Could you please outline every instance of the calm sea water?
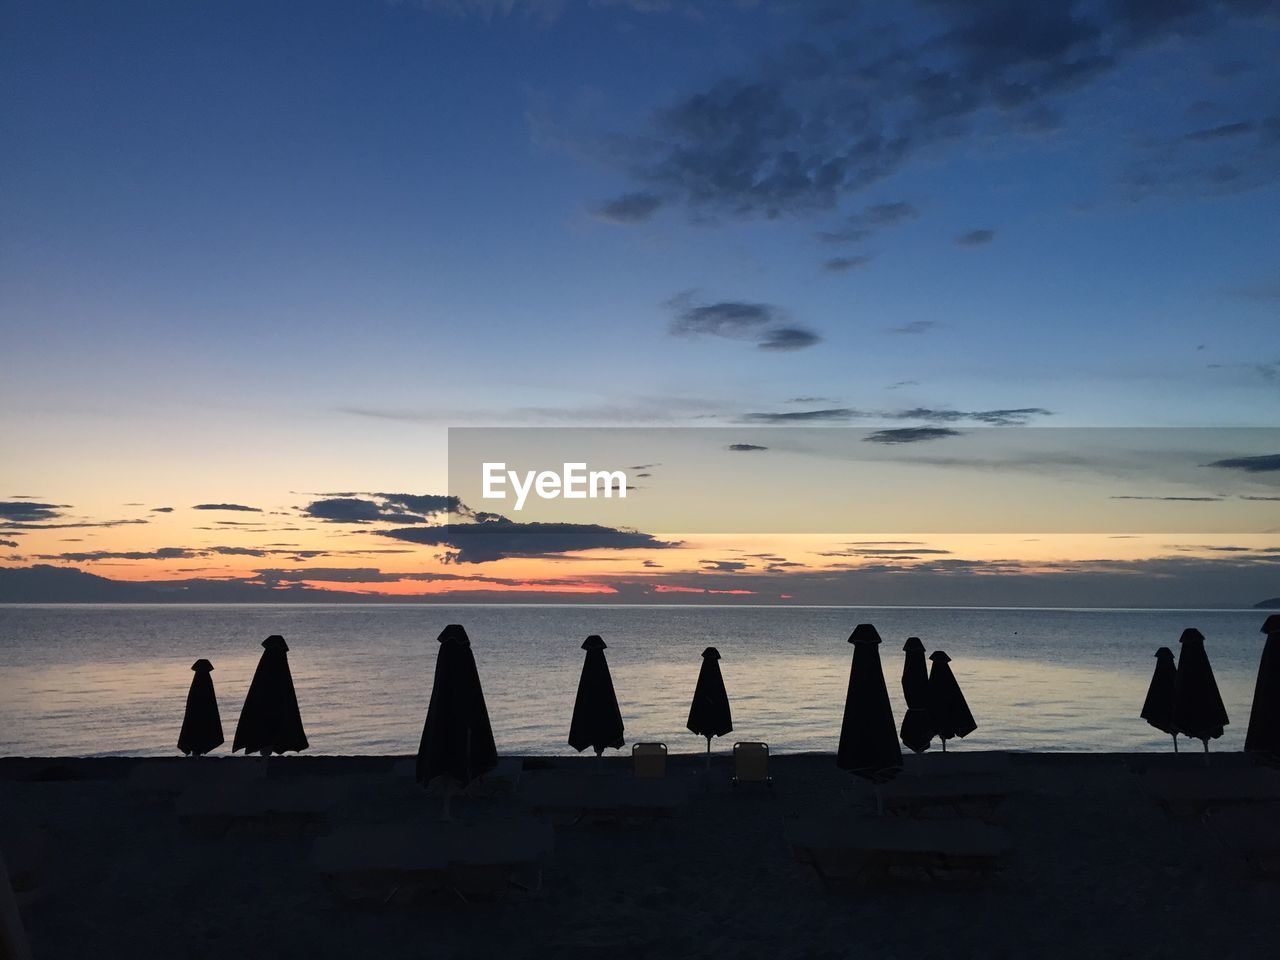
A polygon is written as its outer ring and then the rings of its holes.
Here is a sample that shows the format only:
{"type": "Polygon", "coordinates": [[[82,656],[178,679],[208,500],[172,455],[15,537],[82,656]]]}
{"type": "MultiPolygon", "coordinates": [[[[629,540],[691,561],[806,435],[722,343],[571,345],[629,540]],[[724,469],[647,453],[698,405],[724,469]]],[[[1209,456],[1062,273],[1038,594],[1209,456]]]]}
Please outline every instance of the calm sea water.
{"type": "Polygon", "coordinates": [[[194,605],[188,606],[0,605],[0,755],[173,755],[194,659],[210,658],[228,744],[265,636],[283,633],[313,754],[414,753],[428,702],[440,628],[461,622],[470,634],[500,752],[563,755],[586,634],[603,635],[629,740],[664,740],[673,751],[697,751],[704,743],[683,728],[704,646],[717,645],[736,724],[731,739],[765,739],[778,751],[835,750],[852,650],[845,640],[857,622],[874,622],[885,641],[880,648],[896,716],[901,720],[901,646],[907,635],[920,635],[928,650],[946,649],[980,727],[957,749],[1168,750],[1170,741],[1137,718],[1160,644],[1176,649],[1183,627],[1201,629],[1232,724],[1214,749],[1238,750],[1242,747],[1262,640],[1259,611],[1116,611],[1023,609],[359,605],[194,605]]]}

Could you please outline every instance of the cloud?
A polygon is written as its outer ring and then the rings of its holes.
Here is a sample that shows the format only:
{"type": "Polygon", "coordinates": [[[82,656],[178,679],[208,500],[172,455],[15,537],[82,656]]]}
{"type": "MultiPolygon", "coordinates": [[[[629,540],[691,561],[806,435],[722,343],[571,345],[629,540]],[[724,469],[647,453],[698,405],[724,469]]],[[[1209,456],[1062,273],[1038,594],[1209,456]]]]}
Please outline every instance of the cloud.
{"type": "Polygon", "coordinates": [[[1179,502],[1221,502],[1226,498],[1214,496],[1163,496],[1141,495],[1113,495],[1109,499],[1118,500],[1133,500],[1179,502]]]}
{"type": "Polygon", "coordinates": [[[1271,455],[1238,457],[1218,460],[1205,465],[1211,467],[1235,470],[1253,473],[1280,471],[1280,453],[1271,455]]]}
{"type": "Polygon", "coordinates": [[[12,521],[3,521],[8,533],[16,530],[80,529],[85,528],[108,528],[129,525],[148,524],[149,520],[139,518],[104,521],[80,521],[49,523],[32,523],[12,521]]]}
{"type": "Polygon", "coordinates": [[[195,505],[191,509],[205,511],[228,511],[255,512],[262,513],[261,509],[240,504],[230,503],[204,503],[195,505]]]}
{"type": "Polygon", "coordinates": [[[662,205],[662,199],[651,192],[639,191],[625,194],[603,204],[595,210],[597,218],[613,223],[627,225],[647,222],[662,205]]]}
{"type": "MultiPolygon", "coordinates": [[[[1116,0],[1081,3],[955,2],[951,0],[924,0],[911,5],[916,16],[900,18],[913,29],[888,32],[879,21],[877,4],[831,6],[817,37],[778,47],[751,66],[666,102],[641,129],[612,138],[613,157],[637,190],[651,191],[683,205],[694,219],[718,216],[741,218],[795,216],[828,211],[895,174],[916,157],[981,136],[1052,130],[1063,122],[1060,99],[1111,76],[1141,50],[1162,40],[1207,35],[1252,17],[1273,15],[1274,6],[1257,0],[1150,3],[1116,0]]],[[[1190,150],[1203,144],[1179,139],[1190,150]]],[[[1134,92],[1148,103],[1151,91],[1134,92]]]]}
{"type": "Polygon", "coordinates": [[[864,442],[871,442],[883,444],[897,444],[923,442],[961,435],[959,431],[950,428],[936,427],[916,427],[912,428],[888,429],[876,431],[863,438],[864,442]]]}
{"type": "Polygon", "coordinates": [[[825,271],[833,273],[846,273],[866,265],[873,259],[874,255],[870,254],[852,256],[838,257],[827,259],[822,266],[825,271]]]}
{"type": "Polygon", "coordinates": [[[705,569],[716,572],[727,573],[735,573],[749,568],[750,564],[742,561],[712,560],[701,560],[700,563],[705,569]]]}
{"type": "Polygon", "coordinates": [[[166,506],[162,507],[152,508],[150,512],[159,513],[172,513],[174,510],[174,508],[170,506],[166,506]]]}
{"type": "Polygon", "coordinates": [[[820,341],[820,336],[806,328],[790,323],[784,310],[771,304],[746,301],[721,301],[709,303],[695,303],[691,292],[686,291],[669,300],[666,306],[674,313],[668,329],[673,336],[693,338],[706,336],[751,341],[764,350],[793,350],[810,346],[820,341]]]}
{"type": "MultiPolygon", "coordinates": [[[[904,335],[917,335],[927,333],[938,328],[941,324],[937,321],[931,320],[916,320],[888,329],[889,333],[904,335]]],[[[916,381],[900,381],[898,385],[913,383],[916,381]]]]}
{"type": "Polygon", "coordinates": [[[734,443],[727,446],[728,451],[742,452],[765,451],[769,447],[750,443],[734,443]]]}
{"type": "Polygon", "coordinates": [[[61,510],[67,505],[36,502],[24,499],[0,502],[0,521],[8,522],[27,523],[55,519],[62,516],[61,510]]]}
{"type": "Polygon", "coordinates": [[[758,412],[745,414],[742,418],[745,422],[778,424],[812,422],[849,422],[866,419],[913,420],[942,423],[952,423],[970,421],[991,426],[1007,426],[1024,425],[1034,418],[1053,415],[1051,411],[1038,407],[1008,408],[973,411],[963,411],[920,407],[894,411],[871,411],[837,407],[802,411],[758,412]]]}
{"type": "Polygon", "coordinates": [[[842,226],[836,229],[820,231],[815,235],[818,240],[832,244],[855,242],[865,239],[881,229],[892,227],[914,220],[919,216],[919,212],[913,204],[905,201],[872,204],[846,217],[842,226]]]}
{"type": "Polygon", "coordinates": [[[776,351],[786,351],[802,349],[820,343],[821,337],[817,334],[802,327],[785,327],[768,331],[758,343],[760,349],[776,351]]]}
{"type": "Polygon", "coordinates": [[[1255,128],[1255,123],[1246,121],[1223,124],[1210,128],[1193,131],[1184,135],[1184,139],[1190,141],[1207,141],[1233,137],[1252,132],[1255,128]]]}
{"type": "Polygon", "coordinates": [[[995,230],[987,228],[969,230],[957,236],[955,240],[956,245],[969,247],[985,245],[990,243],[994,238],[995,234],[995,230]]]}
{"type": "Polygon", "coordinates": [[[414,494],[375,492],[343,492],[313,501],[301,510],[305,516],[327,522],[360,524],[374,522],[403,523],[426,523],[428,517],[449,512],[465,512],[465,507],[456,496],[433,494],[420,495],[414,494]]]}
{"type": "Polygon", "coordinates": [[[4,539],[0,539],[0,546],[11,548],[16,548],[20,545],[15,541],[4,539]]]}
{"type": "Polygon", "coordinates": [[[592,550],[661,549],[677,546],[674,542],[662,541],[647,533],[592,524],[556,523],[521,523],[493,514],[477,514],[477,522],[424,527],[410,527],[378,531],[381,535],[418,545],[446,547],[452,551],[446,555],[447,562],[484,563],[514,557],[541,558],[592,550]]]}

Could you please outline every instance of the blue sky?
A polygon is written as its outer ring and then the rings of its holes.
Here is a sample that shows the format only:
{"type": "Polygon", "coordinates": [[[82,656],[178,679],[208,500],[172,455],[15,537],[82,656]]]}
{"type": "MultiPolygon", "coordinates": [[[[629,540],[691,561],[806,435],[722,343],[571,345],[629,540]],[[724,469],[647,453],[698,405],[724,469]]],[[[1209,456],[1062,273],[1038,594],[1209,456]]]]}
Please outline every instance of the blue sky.
{"type": "Polygon", "coordinates": [[[1038,425],[1274,425],[1280,402],[1280,22],[1270,4],[1238,0],[1194,4],[922,2],[889,8],[825,3],[497,0],[299,3],[6,3],[1,10],[0,290],[3,297],[3,442],[28,454],[8,478],[15,492],[84,501],[58,485],[90,464],[112,491],[135,485],[140,473],[185,490],[210,472],[290,489],[441,489],[444,426],[465,424],[734,423],[755,412],[1038,409],[1038,425]]]}

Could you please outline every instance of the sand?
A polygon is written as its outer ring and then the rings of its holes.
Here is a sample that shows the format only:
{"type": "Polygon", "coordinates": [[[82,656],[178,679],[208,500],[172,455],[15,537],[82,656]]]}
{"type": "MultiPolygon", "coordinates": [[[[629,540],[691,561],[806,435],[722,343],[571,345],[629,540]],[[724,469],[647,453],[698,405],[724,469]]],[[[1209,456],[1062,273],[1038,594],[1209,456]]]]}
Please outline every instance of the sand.
{"type": "MultiPolygon", "coordinates": [[[[350,902],[340,897],[311,862],[316,836],[364,824],[408,823],[438,815],[440,802],[392,773],[397,757],[272,759],[267,773],[330,805],[327,823],[237,826],[197,831],[180,819],[173,796],[137,789],[138,765],[200,763],[181,759],[0,759],[0,842],[38,864],[39,882],[22,897],[22,912],[35,957],[457,957],[1024,957],[1029,956],[1258,957],[1270,954],[1280,934],[1280,884],[1258,877],[1199,817],[1170,814],[1154,802],[1139,774],[1148,767],[1204,768],[1201,757],[1017,754],[1006,761],[1013,794],[985,817],[1009,832],[1015,849],[991,879],[896,879],[831,890],[791,854],[787,830],[813,817],[859,816],[872,810],[874,797],[822,755],[774,757],[774,789],[730,790],[728,758],[718,757],[710,781],[700,774],[701,757],[672,757],[668,776],[688,786],[689,802],[672,818],[557,823],[541,889],[514,889],[498,902],[464,902],[448,889],[386,904],[350,902]]],[[[521,797],[540,779],[582,776],[590,759],[530,760],[517,795],[457,799],[454,812],[465,822],[518,821],[529,815],[521,797]]],[[[1239,753],[1211,756],[1209,770],[1239,770],[1249,764],[1239,753]]],[[[597,776],[626,778],[626,762],[618,759],[597,776]]],[[[212,763],[261,763],[237,758],[212,763]]]]}

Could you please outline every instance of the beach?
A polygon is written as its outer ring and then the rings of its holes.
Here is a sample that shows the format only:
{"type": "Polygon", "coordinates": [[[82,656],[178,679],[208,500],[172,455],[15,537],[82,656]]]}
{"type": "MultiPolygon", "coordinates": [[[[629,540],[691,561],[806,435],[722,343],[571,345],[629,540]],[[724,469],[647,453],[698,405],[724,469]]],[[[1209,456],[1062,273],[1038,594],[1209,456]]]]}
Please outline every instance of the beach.
{"type": "MultiPolygon", "coordinates": [[[[1,759],[0,788],[4,843],[22,846],[34,875],[16,878],[27,934],[36,957],[589,957],[826,957],[1187,956],[1250,957],[1263,955],[1276,942],[1275,881],[1260,878],[1212,828],[1212,813],[1163,809],[1144,779],[1152,771],[1204,781],[1259,773],[1240,753],[1126,754],[952,753],[911,757],[895,785],[934,781],[960,763],[1000,770],[1008,796],[973,815],[1007,833],[1012,847],[990,873],[929,876],[908,871],[829,885],[795,855],[791,838],[806,821],[875,816],[875,794],[821,753],[773,756],[773,786],[729,784],[731,762],[720,746],[708,774],[699,755],[672,756],[665,777],[686,799],[668,815],[577,818],[536,813],[531,804],[547,784],[608,781],[624,792],[634,784],[629,757],[589,758],[525,758],[515,787],[452,800],[457,820],[482,832],[503,824],[543,822],[554,842],[537,871],[493,898],[464,898],[448,887],[396,890],[390,899],[354,900],[316,865],[316,843],[359,827],[397,827],[435,821],[441,804],[405,775],[405,757],[289,757],[269,760],[264,783],[291,783],[300,796],[323,798],[320,819],[193,826],[180,798],[162,786],[193,763],[237,774],[260,759],[1,759]]],[[[960,823],[954,811],[919,814],[938,823],[960,823]]]]}

